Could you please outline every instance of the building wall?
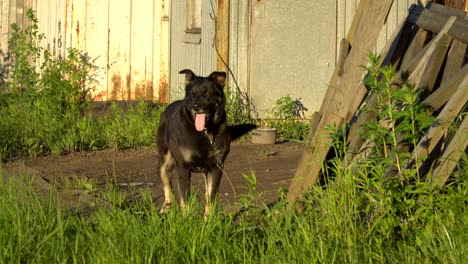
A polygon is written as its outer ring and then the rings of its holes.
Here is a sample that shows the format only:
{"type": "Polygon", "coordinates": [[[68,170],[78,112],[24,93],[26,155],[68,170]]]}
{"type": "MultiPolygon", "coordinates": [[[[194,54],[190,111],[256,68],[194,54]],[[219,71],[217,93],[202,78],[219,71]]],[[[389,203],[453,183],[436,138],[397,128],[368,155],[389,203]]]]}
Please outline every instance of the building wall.
{"type": "Polygon", "coordinates": [[[170,45],[171,51],[170,60],[171,64],[170,83],[170,102],[184,97],[184,88],[185,76],[179,74],[179,70],[190,69],[196,74],[202,76],[209,75],[216,67],[216,51],[214,47],[215,33],[215,20],[213,19],[216,15],[216,0],[202,0],[202,17],[201,34],[186,33],[186,1],[172,1],[171,16],[173,18],[171,22],[171,38],[170,45]]]}
{"type": "Polygon", "coordinates": [[[335,1],[320,1],[320,5],[315,1],[277,0],[275,1],[253,1],[252,4],[250,72],[250,94],[260,114],[267,117],[274,102],[281,97],[287,95],[300,100],[305,107],[315,109],[321,106],[322,96],[327,88],[326,84],[332,72],[335,59],[334,49],[336,38],[336,30],[335,1]]]}
{"type": "MultiPolygon", "coordinates": [[[[338,46],[341,38],[346,37],[360,0],[342,0],[330,1],[308,0],[275,0],[243,1],[231,0],[230,51],[230,65],[239,86],[251,96],[260,116],[267,117],[275,101],[280,97],[289,95],[295,99],[299,99],[308,110],[309,115],[319,109],[326,91],[336,61],[338,46]]],[[[375,51],[380,50],[397,27],[400,20],[406,16],[408,7],[418,1],[412,0],[394,0],[386,25],[380,35],[375,51]]],[[[231,78],[230,85],[236,85],[231,78]]]]}
{"type": "Polygon", "coordinates": [[[8,48],[8,39],[11,23],[17,23],[21,26],[27,24],[26,11],[30,7],[36,11],[39,22],[39,31],[45,34],[46,38],[42,45],[57,56],[66,54],[68,48],[77,48],[87,53],[92,58],[96,59],[95,63],[99,68],[95,75],[99,83],[96,87],[95,100],[129,100],[141,98],[165,102],[168,101],[169,27],[169,0],[58,0],[1,0],[0,49],[5,55],[8,48]]]}

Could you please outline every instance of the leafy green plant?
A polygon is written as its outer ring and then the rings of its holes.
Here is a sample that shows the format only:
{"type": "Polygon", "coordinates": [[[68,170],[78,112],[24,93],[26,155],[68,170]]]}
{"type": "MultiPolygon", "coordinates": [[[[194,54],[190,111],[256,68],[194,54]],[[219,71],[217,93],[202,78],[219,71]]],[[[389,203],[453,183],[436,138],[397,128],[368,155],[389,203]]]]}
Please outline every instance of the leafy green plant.
{"type": "Polygon", "coordinates": [[[96,76],[100,69],[94,65],[95,60],[79,50],[73,49],[68,49],[66,57],[54,57],[40,46],[40,42],[45,38],[38,30],[37,19],[33,10],[28,10],[29,23],[24,30],[13,24],[10,40],[11,63],[7,81],[0,94],[0,156],[4,159],[19,156],[34,156],[46,154],[59,154],[77,151],[92,150],[104,148],[123,148],[147,146],[154,144],[156,140],[156,129],[162,108],[154,108],[148,103],[142,101],[125,113],[116,106],[110,109],[110,113],[101,118],[93,116],[92,94],[97,83],[96,76]]]}
{"type": "Polygon", "coordinates": [[[23,30],[15,23],[11,25],[12,31],[8,41],[9,47],[10,62],[13,66],[10,70],[8,75],[10,81],[8,82],[7,91],[14,94],[22,93],[22,96],[26,95],[33,96],[36,91],[36,85],[41,75],[36,71],[36,67],[40,67],[39,62],[43,49],[41,46],[41,41],[45,38],[43,34],[38,31],[38,21],[32,9],[28,9],[26,14],[29,20],[28,24],[23,30]]]}
{"type": "MultiPolygon", "coordinates": [[[[406,181],[406,177],[413,177],[403,173],[403,163],[409,159],[408,151],[414,149],[426,130],[432,125],[434,118],[427,113],[427,107],[420,103],[421,91],[417,90],[411,83],[405,82],[400,86],[396,85],[394,81],[396,74],[394,69],[388,66],[380,68],[377,67],[379,58],[374,55],[370,55],[370,64],[365,68],[368,73],[364,81],[367,86],[377,96],[377,102],[373,107],[365,106],[363,110],[378,113],[375,121],[367,122],[364,126],[363,133],[363,137],[371,140],[375,145],[373,158],[390,159],[394,163],[401,181],[406,181]]],[[[425,157],[416,157],[421,163],[425,157]]],[[[415,175],[419,175],[417,170],[415,175]]]]}
{"type": "MultiPolygon", "coordinates": [[[[385,239],[399,238],[404,239],[414,239],[418,234],[431,226],[434,218],[433,212],[438,210],[433,198],[440,195],[440,190],[436,189],[425,179],[420,177],[418,169],[403,167],[411,157],[410,154],[434,120],[427,112],[425,106],[421,104],[421,94],[411,83],[405,82],[400,86],[395,85],[395,70],[390,67],[378,67],[379,58],[371,54],[369,65],[365,67],[367,74],[364,82],[377,99],[375,105],[366,105],[362,111],[371,111],[377,113],[375,120],[365,123],[362,130],[362,137],[367,139],[367,145],[372,147],[372,151],[349,167],[341,163],[347,158],[346,139],[346,129],[337,130],[334,148],[335,156],[325,168],[328,175],[354,175],[346,179],[334,178],[337,182],[348,181],[357,181],[351,184],[361,186],[360,194],[354,199],[361,200],[363,204],[359,205],[363,217],[361,221],[373,227],[370,231],[377,239],[372,242],[380,245],[382,252],[387,245],[385,239]]],[[[424,157],[417,157],[419,162],[424,162],[424,157]]]]}
{"type": "Polygon", "coordinates": [[[299,99],[294,99],[289,96],[284,96],[275,101],[274,106],[272,109],[272,114],[273,119],[269,122],[269,126],[274,127],[278,129],[278,136],[290,140],[295,140],[300,141],[304,140],[309,130],[309,126],[305,118],[304,113],[307,109],[303,105],[299,99]]]}
{"type": "Polygon", "coordinates": [[[154,145],[156,141],[156,133],[159,122],[159,117],[164,109],[162,107],[157,109],[152,109],[148,103],[140,100],[136,107],[131,106],[126,114],[114,102],[108,112],[102,119],[102,129],[105,145],[106,148],[123,149],[133,147],[141,147],[154,145]]]}
{"type": "Polygon", "coordinates": [[[253,123],[257,115],[253,105],[251,103],[248,98],[248,95],[243,92],[239,90],[230,89],[226,89],[226,104],[225,106],[228,118],[228,121],[230,125],[253,123]]]}

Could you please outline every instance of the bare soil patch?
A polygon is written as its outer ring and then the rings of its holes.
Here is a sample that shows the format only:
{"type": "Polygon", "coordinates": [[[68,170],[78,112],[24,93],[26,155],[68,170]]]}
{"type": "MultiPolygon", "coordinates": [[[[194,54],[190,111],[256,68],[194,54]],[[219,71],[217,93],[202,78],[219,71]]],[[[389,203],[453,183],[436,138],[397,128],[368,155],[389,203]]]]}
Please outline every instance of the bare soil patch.
{"type": "MultiPolygon", "coordinates": [[[[110,183],[116,184],[125,191],[131,188],[149,187],[153,195],[153,199],[157,205],[162,204],[163,192],[160,180],[156,172],[157,154],[156,147],[136,150],[105,150],[89,152],[76,153],[60,156],[49,156],[7,163],[3,165],[7,172],[22,163],[29,169],[35,171],[37,175],[50,184],[56,184],[58,188],[65,183],[65,179],[85,179],[96,184],[98,188],[104,188],[110,183]]],[[[259,145],[246,141],[232,143],[231,151],[225,163],[225,169],[227,176],[223,176],[219,192],[220,201],[226,205],[235,201],[239,194],[246,193],[248,185],[242,174],[248,174],[255,173],[257,180],[257,193],[262,193],[262,201],[266,203],[274,202],[278,198],[280,188],[288,188],[299,160],[302,149],[302,144],[287,142],[283,142],[271,145],[259,145]]],[[[203,194],[204,186],[203,176],[199,174],[194,174],[192,180],[193,186],[203,194]]]]}

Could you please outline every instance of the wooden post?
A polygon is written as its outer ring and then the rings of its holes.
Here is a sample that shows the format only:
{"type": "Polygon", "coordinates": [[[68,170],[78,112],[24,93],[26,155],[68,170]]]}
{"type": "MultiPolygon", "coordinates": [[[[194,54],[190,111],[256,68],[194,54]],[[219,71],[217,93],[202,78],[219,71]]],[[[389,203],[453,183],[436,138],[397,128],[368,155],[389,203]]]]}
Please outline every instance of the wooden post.
{"type": "Polygon", "coordinates": [[[215,41],[217,57],[217,71],[223,71],[228,73],[227,65],[229,65],[229,26],[230,4],[230,0],[218,0],[217,2],[216,35],[216,39],[215,41]]]}

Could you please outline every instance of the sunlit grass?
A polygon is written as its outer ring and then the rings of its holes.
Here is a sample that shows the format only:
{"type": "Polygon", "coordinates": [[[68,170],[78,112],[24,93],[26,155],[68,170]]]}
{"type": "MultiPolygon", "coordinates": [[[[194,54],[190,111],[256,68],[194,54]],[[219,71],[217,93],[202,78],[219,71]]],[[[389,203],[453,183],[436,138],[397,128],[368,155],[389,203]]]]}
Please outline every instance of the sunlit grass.
{"type": "MultiPolygon", "coordinates": [[[[203,206],[195,199],[191,199],[190,212],[185,217],[176,207],[166,215],[160,215],[149,191],[145,189],[138,191],[138,199],[126,200],[127,195],[115,187],[101,194],[99,198],[107,201],[107,205],[98,208],[86,217],[62,208],[56,192],[52,192],[46,197],[38,195],[24,176],[24,187],[9,181],[0,181],[0,258],[2,263],[144,263],[153,262],[176,263],[333,263],[369,263],[373,262],[408,263],[465,263],[468,258],[464,250],[468,246],[467,231],[468,178],[465,172],[457,182],[437,193],[431,205],[421,204],[419,210],[431,209],[431,217],[413,215],[420,220],[409,223],[410,227],[405,227],[405,222],[399,220],[392,207],[397,205],[387,204],[377,200],[383,198],[374,184],[370,186],[363,183],[370,180],[354,174],[340,175],[340,180],[330,183],[326,191],[316,186],[305,200],[305,210],[301,215],[289,210],[283,197],[272,208],[251,206],[247,214],[224,213],[220,210],[205,221],[203,215],[203,206]],[[409,228],[409,233],[401,233],[402,228],[409,228]]],[[[250,202],[256,205],[257,200],[253,193],[248,197],[244,197],[243,204],[248,207],[250,202]]]]}

